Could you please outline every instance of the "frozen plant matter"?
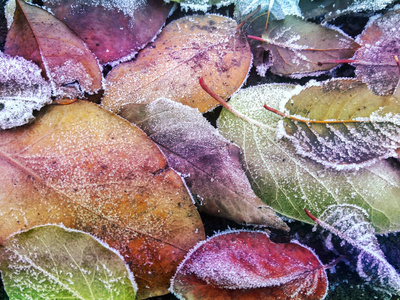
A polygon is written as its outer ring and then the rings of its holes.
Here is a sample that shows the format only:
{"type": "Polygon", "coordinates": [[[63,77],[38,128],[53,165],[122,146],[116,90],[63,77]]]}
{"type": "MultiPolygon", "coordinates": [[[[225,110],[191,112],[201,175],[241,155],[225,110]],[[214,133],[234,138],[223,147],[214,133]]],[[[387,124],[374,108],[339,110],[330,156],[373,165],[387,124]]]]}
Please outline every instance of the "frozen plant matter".
{"type": "Polygon", "coordinates": [[[1,129],[6,129],[23,125],[34,119],[32,112],[39,109],[45,105],[51,103],[51,91],[50,84],[44,80],[41,75],[41,71],[37,65],[20,57],[11,57],[0,52],[0,125],[1,129]]]}

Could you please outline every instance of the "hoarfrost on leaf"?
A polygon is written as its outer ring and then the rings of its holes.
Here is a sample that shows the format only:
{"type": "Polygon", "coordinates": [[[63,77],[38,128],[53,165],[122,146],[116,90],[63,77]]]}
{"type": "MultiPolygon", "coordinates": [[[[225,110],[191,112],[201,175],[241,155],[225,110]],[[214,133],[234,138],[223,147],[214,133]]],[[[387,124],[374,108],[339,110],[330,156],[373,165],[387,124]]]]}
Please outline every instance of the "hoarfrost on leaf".
{"type": "Polygon", "coordinates": [[[286,106],[288,116],[284,119],[287,136],[293,144],[300,155],[310,158],[328,167],[332,167],[339,170],[359,168],[365,165],[370,165],[380,159],[398,156],[395,150],[399,147],[400,137],[400,100],[392,96],[378,96],[372,93],[364,83],[350,79],[334,79],[318,85],[313,84],[291,99],[286,106]]]}
{"type": "Polygon", "coordinates": [[[396,269],[388,263],[378,243],[373,226],[370,222],[366,211],[355,205],[334,205],[327,208],[316,222],[325,229],[335,234],[344,241],[352,246],[352,253],[357,259],[357,270],[359,275],[379,288],[400,296],[400,276],[396,269]]]}
{"type": "MultiPolygon", "coordinates": [[[[397,168],[388,161],[380,161],[368,167],[361,168],[357,171],[339,171],[326,168],[322,165],[297,154],[292,144],[285,138],[277,139],[277,131],[258,127],[239,119],[223,108],[219,121],[219,130],[227,139],[231,140],[241,147],[243,152],[243,166],[255,192],[265,203],[288,217],[306,222],[311,222],[302,209],[307,207],[318,215],[322,213],[328,206],[341,203],[356,204],[365,209],[371,217],[371,222],[377,232],[382,233],[400,230],[400,175],[397,168]]],[[[283,85],[261,85],[239,91],[229,102],[231,106],[243,114],[270,127],[277,128],[282,118],[263,109],[264,104],[279,110],[293,97],[293,87],[289,88],[283,85]]]]}
{"type": "Polygon", "coordinates": [[[35,64],[20,57],[11,57],[0,52],[0,129],[7,129],[23,125],[34,119],[32,112],[38,110],[45,105],[51,103],[51,91],[50,84],[42,78],[40,68],[35,64]]]}
{"type": "Polygon", "coordinates": [[[255,16],[260,16],[270,11],[275,18],[279,20],[283,19],[289,15],[302,17],[301,12],[299,6],[299,0],[243,0],[235,0],[235,15],[237,19],[239,19],[255,11],[260,7],[260,9],[255,16]]]}
{"type": "Polygon", "coordinates": [[[287,229],[286,224],[276,215],[272,209],[264,204],[254,193],[240,164],[240,149],[222,136],[202,115],[198,110],[174,101],[162,98],[145,105],[124,109],[120,112],[125,118],[139,126],[152,140],[156,142],[167,157],[169,165],[181,174],[198,204],[199,211],[225,218],[241,223],[254,224],[282,229],[287,229]]]}
{"type": "Polygon", "coordinates": [[[7,239],[0,249],[0,265],[5,289],[10,299],[62,299],[67,298],[100,300],[117,299],[135,299],[137,287],[132,274],[125,264],[123,259],[118,253],[91,236],[85,233],[52,225],[48,225],[35,228],[12,236],[7,239]]]}
{"type": "Polygon", "coordinates": [[[291,298],[308,300],[324,299],[327,289],[327,280],[325,271],[323,266],[315,254],[308,249],[297,243],[278,244],[272,243],[265,232],[249,231],[230,231],[215,235],[206,241],[201,242],[192,249],[180,265],[174,277],[171,281],[171,291],[179,297],[187,299],[232,299],[236,298],[249,299],[287,299],[291,298]]]}

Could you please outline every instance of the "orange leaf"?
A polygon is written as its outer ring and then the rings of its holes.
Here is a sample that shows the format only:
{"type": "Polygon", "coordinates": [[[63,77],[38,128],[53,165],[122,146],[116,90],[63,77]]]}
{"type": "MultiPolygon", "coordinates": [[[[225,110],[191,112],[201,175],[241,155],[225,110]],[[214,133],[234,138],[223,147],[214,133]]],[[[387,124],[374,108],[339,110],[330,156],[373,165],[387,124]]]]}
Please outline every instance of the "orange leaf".
{"type": "Polygon", "coordinates": [[[106,242],[119,251],[135,274],[139,288],[138,297],[143,298],[167,293],[169,281],[186,252],[200,240],[204,239],[204,231],[200,218],[180,177],[166,163],[166,159],[154,143],[137,127],[89,102],[78,101],[69,105],[50,106],[40,112],[34,124],[16,129],[0,132],[0,171],[2,175],[0,187],[0,244],[8,236],[16,231],[44,224],[60,224],[90,233],[106,242]]]}
{"type": "Polygon", "coordinates": [[[134,104],[143,103],[148,103],[161,97],[165,97],[198,109],[203,112],[215,107],[219,104],[201,88],[198,82],[200,77],[204,77],[207,82],[212,83],[213,90],[223,98],[227,98],[241,86],[247,75],[251,61],[251,53],[246,39],[236,31],[237,23],[233,20],[225,17],[214,15],[184,17],[175,21],[166,26],[160,36],[150,45],[140,53],[135,61],[121,64],[109,73],[107,77],[107,87],[103,103],[104,107],[118,113],[123,108],[131,105],[134,110],[134,104]]]}
{"type": "Polygon", "coordinates": [[[20,0],[16,0],[16,9],[14,17],[14,21],[7,36],[5,47],[5,53],[14,56],[21,56],[28,60],[31,60],[41,68],[44,76],[48,78],[56,89],[55,93],[60,96],[64,96],[73,98],[83,93],[74,86],[77,82],[82,90],[91,94],[97,92],[102,86],[102,75],[97,61],[86,45],[74,32],[48,12],[36,6],[30,5],[20,0]]]}
{"type": "Polygon", "coordinates": [[[327,291],[327,277],[323,266],[317,257],[308,249],[296,243],[278,244],[271,242],[265,232],[234,231],[217,235],[206,241],[199,243],[190,253],[178,268],[177,272],[172,281],[171,290],[182,299],[260,299],[273,300],[277,299],[310,300],[324,299],[327,291]]]}

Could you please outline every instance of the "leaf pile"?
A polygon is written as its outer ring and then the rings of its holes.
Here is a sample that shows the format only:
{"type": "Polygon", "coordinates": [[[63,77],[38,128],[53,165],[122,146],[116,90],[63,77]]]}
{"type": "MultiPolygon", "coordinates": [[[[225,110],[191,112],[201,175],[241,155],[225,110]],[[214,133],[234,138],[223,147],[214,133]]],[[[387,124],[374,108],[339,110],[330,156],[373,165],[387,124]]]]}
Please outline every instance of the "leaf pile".
{"type": "Polygon", "coordinates": [[[389,299],[400,294],[400,278],[395,260],[390,259],[384,239],[377,239],[377,234],[387,233],[396,241],[400,227],[400,180],[398,159],[400,135],[399,50],[399,1],[336,1],[278,0],[274,1],[198,0],[140,0],[106,1],[58,0],[32,1],[12,0],[6,6],[7,36],[1,36],[0,81],[0,267],[5,293],[11,298],[144,299],[170,293],[181,299],[343,299],[340,290],[352,291],[346,296],[356,299],[389,299]],[[366,25],[361,32],[352,31],[342,23],[361,11],[366,25]],[[313,221],[324,231],[311,231],[313,221]],[[324,272],[333,266],[336,272],[324,272]]]}

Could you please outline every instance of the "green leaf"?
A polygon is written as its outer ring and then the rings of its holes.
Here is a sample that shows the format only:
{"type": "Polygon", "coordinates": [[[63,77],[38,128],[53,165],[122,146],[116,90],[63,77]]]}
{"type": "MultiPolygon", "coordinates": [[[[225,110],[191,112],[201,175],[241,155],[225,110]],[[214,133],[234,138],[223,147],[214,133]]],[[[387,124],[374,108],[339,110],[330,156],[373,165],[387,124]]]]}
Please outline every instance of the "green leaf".
{"type": "Polygon", "coordinates": [[[350,79],[338,79],[310,86],[294,97],[286,105],[288,116],[285,120],[285,129],[291,141],[300,155],[310,158],[329,167],[341,169],[359,168],[364,165],[370,165],[378,159],[398,156],[395,150],[399,147],[400,135],[400,100],[392,96],[380,96],[373,94],[366,84],[350,79]]]}
{"type": "Polygon", "coordinates": [[[243,151],[243,164],[255,193],[267,204],[288,217],[306,222],[311,222],[302,209],[306,207],[315,215],[319,215],[330,205],[343,203],[354,204],[366,209],[377,232],[381,233],[400,230],[400,175],[397,168],[394,168],[388,161],[380,161],[369,167],[362,168],[357,171],[338,171],[326,168],[322,165],[297,155],[293,146],[285,138],[277,139],[281,134],[276,129],[281,118],[263,109],[264,104],[279,110],[283,110],[283,106],[295,93],[292,86],[278,85],[263,85],[240,91],[229,103],[233,108],[265,125],[261,126],[253,125],[236,117],[226,110],[222,111],[219,121],[219,128],[221,133],[241,147],[243,151]]]}
{"type": "Polygon", "coordinates": [[[9,237],[0,249],[2,275],[6,291],[11,299],[91,299],[95,300],[106,299],[134,299],[137,288],[132,275],[118,254],[89,235],[85,233],[56,226],[41,226],[9,237]]]}

